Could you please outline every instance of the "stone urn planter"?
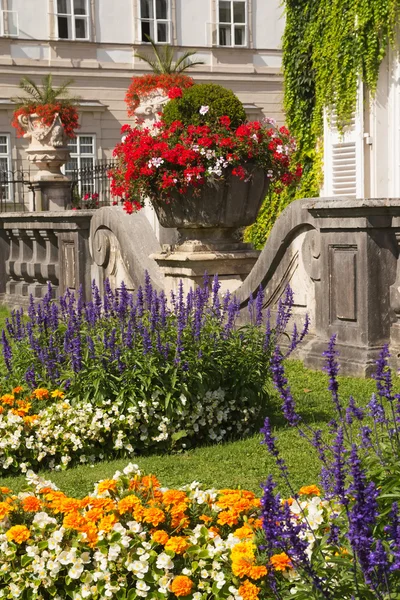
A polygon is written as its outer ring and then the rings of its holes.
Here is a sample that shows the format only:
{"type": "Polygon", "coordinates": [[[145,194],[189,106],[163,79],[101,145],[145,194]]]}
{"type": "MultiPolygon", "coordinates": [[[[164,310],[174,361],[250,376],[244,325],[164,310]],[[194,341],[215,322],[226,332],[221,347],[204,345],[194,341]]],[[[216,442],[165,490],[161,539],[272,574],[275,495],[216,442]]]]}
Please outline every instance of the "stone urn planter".
{"type": "Polygon", "coordinates": [[[178,242],[170,247],[165,247],[162,253],[152,255],[159,266],[165,278],[165,290],[177,294],[181,281],[185,292],[202,284],[205,272],[210,276],[218,275],[222,291],[233,291],[238,288],[253,267],[259,255],[250,245],[242,242],[237,234],[238,230],[254,222],[268,189],[269,181],[262,169],[254,169],[246,182],[231,174],[214,185],[208,184],[199,190],[199,195],[190,193],[173,197],[169,203],[152,198],[152,203],[161,225],[168,228],[176,228],[178,233],[178,242]]]}
{"type": "Polygon", "coordinates": [[[237,230],[254,223],[269,186],[269,181],[263,169],[256,168],[251,171],[248,180],[244,181],[231,174],[214,185],[210,183],[197,190],[199,194],[191,192],[184,195],[175,195],[168,204],[153,197],[151,201],[161,225],[168,228],[178,228],[178,243],[173,251],[189,251],[194,252],[239,250],[249,246],[238,241],[237,230]]]}
{"type": "Polygon", "coordinates": [[[37,166],[39,170],[35,177],[37,181],[49,179],[54,180],[58,179],[62,181],[67,179],[61,172],[61,168],[67,161],[70,155],[67,144],[67,137],[64,131],[64,127],[58,114],[56,113],[51,124],[49,125],[44,124],[43,120],[36,113],[29,115],[19,115],[18,120],[25,132],[23,137],[29,140],[29,145],[26,151],[29,161],[37,166]]]}

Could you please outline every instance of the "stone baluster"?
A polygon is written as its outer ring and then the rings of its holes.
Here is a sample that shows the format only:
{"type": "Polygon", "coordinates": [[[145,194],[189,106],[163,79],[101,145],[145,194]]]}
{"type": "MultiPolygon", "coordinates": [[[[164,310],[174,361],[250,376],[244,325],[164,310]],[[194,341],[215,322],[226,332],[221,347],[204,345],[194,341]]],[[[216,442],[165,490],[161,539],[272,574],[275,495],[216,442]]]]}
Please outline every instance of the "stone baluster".
{"type": "Polygon", "coordinates": [[[52,231],[43,229],[38,231],[43,240],[45,245],[44,259],[41,263],[41,275],[43,280],[52,284],[54,295],[58,289],[59,279],[59,260],[58,239],[56,234],[52,231]]]}

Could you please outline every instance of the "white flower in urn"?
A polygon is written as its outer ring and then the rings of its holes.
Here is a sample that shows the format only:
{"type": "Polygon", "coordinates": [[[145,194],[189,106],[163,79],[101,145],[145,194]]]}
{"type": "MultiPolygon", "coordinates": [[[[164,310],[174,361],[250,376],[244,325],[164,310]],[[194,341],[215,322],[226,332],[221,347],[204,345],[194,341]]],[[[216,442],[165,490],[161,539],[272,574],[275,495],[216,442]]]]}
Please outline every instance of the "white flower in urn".
{"type": "Polygon", "coordinates": [[[209,110],[209,106],[204,105],[199,109],[199,113],[203,116],[207,114],[209,110]]]}

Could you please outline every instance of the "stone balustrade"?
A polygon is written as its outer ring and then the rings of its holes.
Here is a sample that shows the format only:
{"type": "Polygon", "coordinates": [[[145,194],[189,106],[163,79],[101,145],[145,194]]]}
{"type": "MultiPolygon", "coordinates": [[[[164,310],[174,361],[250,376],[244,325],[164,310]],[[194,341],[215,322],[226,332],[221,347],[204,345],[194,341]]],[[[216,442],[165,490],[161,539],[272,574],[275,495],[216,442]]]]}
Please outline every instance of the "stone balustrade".
{"type": "MultiPolygon", "coordinates": [[[[300,351],[300,356],[309,367],[321,368],[323,353],[331,335],[336,334],[343,373],[366,376],[374,373],[376,361],[383,344],[389,344],[394,366],[400,368],[400,199],[321,199],[302,199],[291,204],[278,219],[255,265],[242,284],[235,292],[241,303],[243,319],[247,316],[247,304],[261,286],[264,291],[265,304],[273,312],[288,283],[294,291],[294,318],[300,323],[308,313],[311,321],[310,332],[300,351]]],[[[23,306],[28,303],[30,294],[36,299],[43,297],[49,280],[57,297],[68,288],[76,292],[82,286],[85,297],[89,299],[91,282],[94,278],[100,286],[107,277],[114,288],[119,288],[123,280],[132,291],[143,282],[146,270],[157,290],[165,288],[164,274],[150,255],[160,251],[160,245],[146,217],[140,213],[127,217],[118,206],[91,211],[67,211],[0,214],[0,301],[12,307],[23,306]]]]}
{"type": "Polygon", "coordinates": [[[56,297],[65,292],[67,288],[76,291],[82,286],[85,297],[90,298],[91,262],[89,247],[89,238],[90,222],[94,211],[76,211],[4,213],[0,214],[0,301],[11,307],[27,306],[31,294],[35,300],[42,298],[46,292],[49,281],[56,297]]]}

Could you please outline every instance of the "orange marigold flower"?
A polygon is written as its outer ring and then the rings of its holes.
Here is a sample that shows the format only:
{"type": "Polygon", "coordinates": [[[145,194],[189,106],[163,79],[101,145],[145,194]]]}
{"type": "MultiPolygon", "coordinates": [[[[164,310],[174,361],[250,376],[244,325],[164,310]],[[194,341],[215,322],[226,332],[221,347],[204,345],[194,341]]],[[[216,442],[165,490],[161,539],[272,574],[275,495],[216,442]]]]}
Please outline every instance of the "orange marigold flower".
{"type": "Polygon", "coordinates": [[[234,531],[234,535],[240,539],[252,538],[254,535],[253,529],[246,523],[242,527],[237,529],[234,531]]]}
{"type": "Polygon", "coordinates": [[[292,568],[292,563],[289,557],[285,552],[278,554],[274,555],[270,558],[270,562],[273,568],[277,571],[284,571],[288,569],[292,568]]]}
{"type": "Polygon", "coordinates": [[[113,514],[112,514],[104,516],[99,522],[98,525],[98,529],[99,531],[110,532],[113,527],[118,521],[117,517],[113,514]]]}
{"type": "Polygon", "coordinates": [[[97,490],[99,495],[107,491],[116,491],[117,485],[117,484],[116,480],[110,479],[106,480],[108,479],[100,481],[97,485],[97,490]]]}
{"type": "Polygon", "coordinates": [[[12,409],[11,413],[12,412],[15,416],[16,415],[20,417],[24,417],[26,415],[26,411],[22,409],[12,409]]]}
{"type": "Polygon", "coordinates": [[[164,545],[168,542],[169,538],[169,536],[167,532],[163,530],[158,530],[154,532],[152,536],[152,540],[156,543],[164,545]]]}
{"type": "Polygon", "coordinates": [[[267,574],[267,569],[266,567],[261,565],[261,566],[254,565],[249,568],[248,575],[250,578],[255,580],[259,579],[263,577],[267,574]]]}
{"type": "Polygon", "coordinates": [[[258,529],[262,528],[262,520],[260,519],[249,519],[248,522],[248,524],[252,526],[254,529],[258,529]]]}
{"type": "Polygon", "coordinates": [[[25,424],[30,425],[39,420],[39,415],[35,414],[33,415],[29,415],[24,417],[23,419],[25,424]]]}
{"type": "Polygon", "coordinates": [[[247,580],[243,582],[243,583],[239,588],[238,590],[239,594],[243,599],[244,600],[257,600],[258,598],[258,592],[259,594],[261,588],[252,583],[248,580],[247,580]]]}
{"type": "Polygon", "coordinates": [[[242,578],[249,575],[249,572],[252,566],[252,559],[245,557],[239,557],[232,560],[232,573],[237,577],[242,578]]]}
{"type": "Polygon", "coordinates": [[[87,523],[86,525],[82,526],[79,530],[84,536],[87,543],[92,548],[96,546],[98,539],[97,531],[96,526],[92,523],[87,523]]]}
{"type": "Polygon", "coordinates": [[[100,507],[93,507],[85,513],[85,516],[87,520],[94,522],[98,521],[104,517],[104,512],[102,508],[100,507]]]}
{"type": "Polygon", "coordinates": [[[177,536],[171,536],[165,545],[165,550],[169,550],[174,552],[177,554],[182,554],[186,551],[190,544],[185,537],[177,536]]]}
{"type": "Polygon", "coordinates": [[[164,513],[161,509],[157,508],[147,508],[149,509],[144,509],[143,515],[143,519],[145,523],[148,523],[156,527],[161,523],[164,522],[166,518],[164,513]]]}
{"type": "Polygon", "coordinates": [[[63,520],[63,527],[80,531],[82,527],[84,527],[87,523],[86,519],[78,512],[77,511],[66,514],[63,520]]]}
{"type": "Polygon", "coordinates": [[[239,514],[234,510],[225,510],[227,511],[220,512],[218,518],[218,524],[222,525],[226,525],[232,526],[237,524],[239,520],[239,514]]]}
{"type": "Polygon", "coordinates": [[[293,504],[294,500],[293,498],[289,498],[285,499],[282,499],[282,504],[288,504],[290,506],[293,504]]]}
{"type": "Polygon", "coordinates": [[[4,407],[0,407],[0,413],[1,415],[4,411],[4,407]]]}
{"type": "Polygon", "coordinates": [[[26,496],[22,501],[22,507],[25,512],[38,512],[40,509],[42,504],[40,500],[34,496],[26,496]]]}
{"type": "Polygon", "coordinates": [[[59,398],[61,399],[65,397],[65,393],[61,390],[59,389],[57,389],[52,392],[51,393],[51,397],[54,398],[59,398]]]}
{"type": "Polygon", "coordinates": [[[0,502],[0,521],[2,520],[11,512],[12,508],[8,502],[0,502]]]}
{"type": "Polygon", "coordinates": [[[315,495],[320,496],[320,489],[315,485],[311,485],[307,486],[300,487],[299,494],[308,495],[315,495]]]}
{"type": "Polygon", "coordinates": [[[210,528],[209,526],[209,531],[214,533],[216,535],[220,535],[220,531],[217,527],[213,526],[211,526],[210,528]]]}
{"type": "Polygon", "coordinates": [[[140,482],[142,487],[153,488],[160,488],[160,483],[157,478],[153,475],[146,475],[142,477],[141,482],[140,482]]]}
{"type": "Polygon", "coordinates": [[[22,392],[24,388],[22,386],[18,386],[14,388],[13,387],[12,393],[14,394],[18,394],[22,392]]]}
{"type": "Polygon", "coordinates": [[[186,576],[182,575],[177,575],[173,580],[170,585],[170,589],[173,594],[178,597],[183,597],[188,595],[191,593],[193,586],[193,581],[186,576]]]}
{"type": "Polygon", "coordinates": [[[118,510],[120,514],[124,514],[131,511],[136,507],[141,504],[140,500],[136,495],[132,494],[121,499],[118,503],[118,510]]]}
{"type": "Polygon", "coordinates": [[[213,519],[210,517],[204,514],[202,514],[201,516],[200,514],[199,520],[201,520],[205,522],[206,523],[208,523],[212,521],[213,519]]]}
{"type": "Polygon", "coordinates": [[[10,488],[6,487],[0,487],[0,492],[3,494],[9,494],[13,491],[10,488]]]}
{"type": "Polygon", "coordinates": [[[6,538],[7,536],[8,541],[13,541],[17,543],[17,544],[21,544],[26,541],[30,538],[30,530],[26,526],[22,525],[15,525],[9,529],[6,533],[6,538]]]}
{"type": "Polygon", "coordinates": [[[0,399],[0,401],[4,404],[12,406],[14,403],[14,395],[10,394],[4,394],[0,399]]]}
{"type": "Polygon", "coordinates": [[[180,504],[185,502],[189,503],[190,499],[187,496],[186,492],[179,490],[166,490],[162,496],[162,502],[167,505],[180,504]]]}
{"type": "Polygon", "coordinates": [[[37,399],[41,400],[46,399],[49,397],[49,393],[48,389],[44,388],[38,388],[32,392],[32,397],[34,397],[37,399]]]}

